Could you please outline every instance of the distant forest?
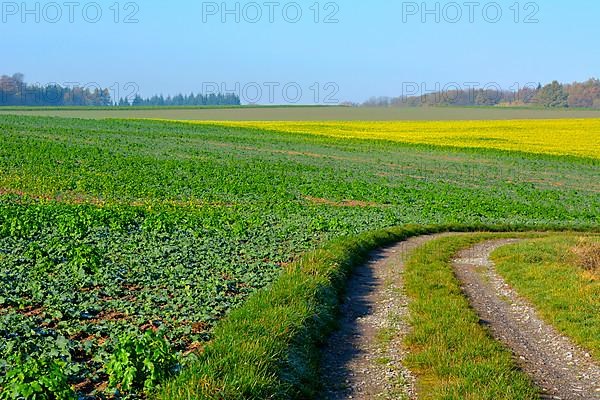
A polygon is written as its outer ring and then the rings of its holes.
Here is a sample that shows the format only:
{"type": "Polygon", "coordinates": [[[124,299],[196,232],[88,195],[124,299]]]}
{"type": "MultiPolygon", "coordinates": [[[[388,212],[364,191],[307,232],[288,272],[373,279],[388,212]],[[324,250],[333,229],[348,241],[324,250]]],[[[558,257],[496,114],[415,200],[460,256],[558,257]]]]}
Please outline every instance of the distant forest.
{"type": "MultiPolygon", "coordinates": [[[[593,108],[600,109],[600,80],[593,78],[587,81],[562,84],[556,81],[543,86],[521,88],[517,91],[490,89],[449,90],[418,95],[395,97],[374,97],[363,103],[362,106],[371,107],[409,107],[432,106],[511,106],[559,108],[593,108]]],[[[48,107],[71,106],[98,106],[105,107],[118,106],[122,107],[133,106],[236,106],[241,104],[239,96],[231,93],[223,94],[179,94],[172,96],[157,95],[147,98],[136,95],[129,98],[112,99],[110,89],[86,88],[75,86],[62,86],[57,84],[43,85],[25,83],[23,74],[18,73],[11,76],[4,75],[0,76],[0,106],[44,106],[48,107]]],[[[342,103],[346,105],[358,105],[350,103],[342,103]]]]}
{"type": "Polygon", "coordinates": [[[593,78],[587,81],[568,84],[562,84],[556,81],[544,86],[540,84],[536,87],[525,88],[515,91],[493,89],[489,90],[479,89],[442,91],[415,96],[405,96],[393,98],[387,97],[374,97],[362,104],[363,106],[378,107],[408,107],[431,106],[534,106],[552,108],[595,108],[600,109],[600,80],[593,78]]]}
{"type": "Polygon", "coordinates": [[[186,95],[180,94],[173,96],[153,96],[149,98],[143,98],[138,95],[131,99],[122,98],[113,100],[108,89],[73,87],[62,86],[57,84],[45,85],[29,84],[24,81],[24,75],[18,73],[11,76],[4,75],[0,77],[0,106],[44,106],[48,107],[63,106],[101,106],[105,107],[116,106],[207,106],[234,105],[240,105],[240,98],[234,94],[193,94],[186,95]]]}

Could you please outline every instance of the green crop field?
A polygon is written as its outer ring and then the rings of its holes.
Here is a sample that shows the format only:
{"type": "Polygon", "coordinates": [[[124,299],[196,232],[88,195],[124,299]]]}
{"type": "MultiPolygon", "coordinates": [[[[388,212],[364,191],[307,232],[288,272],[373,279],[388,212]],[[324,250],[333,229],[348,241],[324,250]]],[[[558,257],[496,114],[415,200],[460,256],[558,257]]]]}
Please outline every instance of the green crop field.
{"type": "MultiPolygon", "coordinates": [[[[149,393],[170,374],[187,370],[209,342],[216,339],[213,328],[227,315],[294,266],[300,256],[342,237],[403,225],[500,225],[524,228],[597,229],[600,219],[600,159],[545,155],[486,149],[450,148],[376,140],[340,138],[217,125],[135,120],[96,120],[4,115],[0,117],[0,386],[9,386],[26,374],[51,377],[53,387],[70,387],[81,396],[110,396],[118,388],[132,399],[149,393]],[[133,372],[146,368],[144,377],[133,372]]],[[[226,111],[166,110],[161,118],[217,119],[203,114],[226,111]]],[[[95,111],[94,116],[144,117],[147,111],[95,111]]],[[[41,111],[49,114],[90,117],[89,111],[41,111]]],[[[343,118],[346,109],[333,109],[332,119],[343,118]]],[[[248,109],[239,109],[231,119],[244,118],[248,109]]],[[[277,111],[273,119],[286,118],[286,111],[277,111]]],[[[552,119],[546,111],[528,111],[552,119]]],[[[319,109],[311,109],[312,119],[318,119],[319,109]]],[[[486,110],[495,115],[514,111],[486,110]]],[[[302,108],[292,111],[301,120],[302,108]]],[[[0,398],[11,398],[6,389],[0,398]]],[[[74,396],[67,389],[63,398],[74,396]]]]}

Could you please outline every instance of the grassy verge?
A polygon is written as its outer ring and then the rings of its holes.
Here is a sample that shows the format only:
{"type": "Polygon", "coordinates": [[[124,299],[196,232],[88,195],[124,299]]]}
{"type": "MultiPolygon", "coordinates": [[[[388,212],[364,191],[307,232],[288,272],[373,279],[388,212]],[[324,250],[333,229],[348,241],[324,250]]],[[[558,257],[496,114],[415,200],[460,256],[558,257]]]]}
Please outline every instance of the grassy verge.
{"type": "MultiPolygon", "coordinates": [[[[319,384],[318,371],[319,346],[334,327],[337,309],[347,278],[354,266],[364,262],[373,249],[419,235],[450,231],[473,231],[490,230],[497,231],[528,230],[524,227],[439,226],[431,227],[408,226],[366,233],[355,237],[339,239],[305,256],[292,266],[270,287],[255,294],[240,308],[230,313],[213,331],[213,339],[195,361],[185,368],[180,375],[165,384],[154,397],[162,399],[296,399],[314,397],[319,384]]],[[[420,355],[413,360],[424,372],[424,351],[435,357],[435,351],[443,349],[444,331],[448,340],[461,340],[462,351],[448,354],[450,359],[436,361],[445,363],[447,380],[457,379],[470,374],[464,385],[461,381],[435,393],[468,393],[466,397],[437,397],[442,398],[469,398],[530,399],[535,393],[526,378],[516,371],[508,353],[498,344],[488,337],[463,297],[451,271],[444,262],[459,248],[477,240],[470,238],[441,244],[442,258],[430,260],[434,266],[422,265],[413,260],[410,277],[411,293],[416,302],[415,312],[422,316],[414,322],[423,325],[423,330],[415,331],[414,346],[420,341],[428,343],[427,331],[435,330],[431,349],[420,348],[420,355]],[[458,367],[457,375],[452,375],[453,363],[458,367]],[[482,389],[482,397],[469,397],[482,389]],[[455,330],[454,320],[463,320],[455,330]],[[446,319],[437,321],[440,311],[446,319]],[[478,346],[469,354],[470,344],[478,346]],[[468,357],[463,363],[460,359],[463,355],[468,357]]],[[[446,354],[454,348],[447,344],[446,354]]],[[[428,251],[420,251],[424,258],[428,251]]]]}
{"type": "MultiPolygon", "coordinates": [[[[542,318],[583,347],[589,350],[597,360],[600,360],[600,271],[587,271],[578,265],[578,257],[572,250],[577,247],[579,240],[578,236],[566,235],[527,241],[498,249],[492,256],[499,274],[503,276],[509,284],[534,305],[542,318]]],[[[600,242],[600,238],[596,237],[595,241],[600,242]]]]}
{"type": "Polygon", "coordinates": [[[510,352],[492,338],[480,324],[479,319],[464,296],[450,264],[455,252],[484,240],[495,238],[503,235],[478,234],[444,238],[435,240],[416,250],[406,265],[405,280],[406,289],[410,298],[411,322],[413,329],[407,341],[411,353],[408,359],[408,366],[416,373],[419,397],[423,399],[475,399],[513,400],[538,399],[537,390],[526,375],[518,370],[510,352]]]}

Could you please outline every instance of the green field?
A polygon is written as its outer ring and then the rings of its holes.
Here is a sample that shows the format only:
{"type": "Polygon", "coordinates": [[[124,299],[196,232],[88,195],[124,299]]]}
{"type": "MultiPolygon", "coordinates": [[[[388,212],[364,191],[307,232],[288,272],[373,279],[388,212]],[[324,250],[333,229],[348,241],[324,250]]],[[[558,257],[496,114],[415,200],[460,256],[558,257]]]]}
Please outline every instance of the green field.
{"type": "Polygon", "coordinates": [[[502,120],[525,119],[596,118],[600,118],[600,110],[572,109],[515,108],[493,107],[425,107],[403,108],[384,108],[325,106],[318,107],[310,106],[289,106],[285,107],[273,106],[258,107],[254,106],[243,106],[239,107],[211,107],[131,108],[71,108],[67,107],[55,108],[0,108],[0,115],[7,114],[37,116],[54,116],[72,118],[101,119],[108,118],[133,118],[179,120],[264,121],[385,121],[406,120],[410,121],[451,120],[502,120]]]}
{"type": "MultiPolygon", "coordinates": [[[[164,345],[177,361],[160,355],[155,364],[169,373],[187,368],[190,357],[212,340],[225,350],[226,325],[216,337],[212,327],[259,290],[278,280],[302,255],[339,238],[406,224],[431,225],[507,226],[518,228],[596,229],[600,221],[600,163],[597,159],[516,153],[486,149],[453,149],[361,139],[345,139],[220,126],[155,121],[74,119],[0,115],[0,387],[6,385],[5,372],[34,371],[42,365],[58,366],[65,371],[65,380],[81,394],[113,393],[116,385],[126,392],[141,393],[145,386],[142,378],[127,386],[116,366],[128,363],[110,354],[128,354],[128,343],[143,340],[144,332],[160,332],[145,338],[153,349],[164,345]]],[[[248,109],[231,110],[99,111],[43,111],[39,112],[82,117],[136,117],[218,119],[215,113],[246,120],[248,109]]],[[[343,119],[347,109],[293,109],[254,109],[255,119],[264,119],[263,112],[272,113],[274,119],[302,119],[305,112],[313,119],[343,119]]],[[[439,110],[458,120],[458,113],[479,113],[499,119],[522,110],[439,110]]],[[[275,380],[265,366],[264,375],[272,378],[254,381],[255,394],[275,380]]],[[[566,112],[528,110],[540,118],[566,117],[566,112]]],[[[301,331],[308,312],[300,307],[294,327],[301,331]]],[[[307,281],[307,303],[322,288],[307,281]]],[[[272,340],[293,335],[283,323],[272,340]]],[[[146,389],[163,380],[159,373],[146,389]]],[[[379,112],[397,112],[378,109],[371,118],[381,119],[379,112]]],[[[239,382],[228,382],[228,387],[243,387],[239,382]]],[[[305,373],[296,371],[284,376],[293,377],[305,373]]],[[[372,246],[386,241],[378,239],[368,243],[372,246]]]]}

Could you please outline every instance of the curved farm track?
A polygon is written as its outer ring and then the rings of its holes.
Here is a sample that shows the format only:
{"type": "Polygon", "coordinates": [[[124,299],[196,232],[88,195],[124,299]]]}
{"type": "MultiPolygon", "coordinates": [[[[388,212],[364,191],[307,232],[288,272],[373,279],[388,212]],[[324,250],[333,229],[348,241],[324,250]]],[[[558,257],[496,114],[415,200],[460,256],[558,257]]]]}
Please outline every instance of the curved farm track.
{"type": "MultiPolygon", "coordinates": [[[[413,238],[388,248],[373,253],[370,261],[357,269],[348,284],[344,303],[341,308],[340,326],[323,348],[321,374],[324,387],[318,398],[328,400],[355,399],[417,399],[414,376],[402,365],[406,352],[402,345],[403,339],[410,329],[405,321],[408,314],[408,300],[402,292],[402,274],[404,262],[411,251],[434,239],[449,234],[440,234],[413,238]],[[390,328],[395,332],[385,345],[381,343],[381,337],[390,328]]],[[[488,241],[460,252],[453,262],[455,272],[472,306],[495,338],[511,349],[523,370],[528,373],[542,392],[542,399],[581,400],[600,400],[600,368],[587,353],[576,346],[567,338],[537,317],[535,310],[525,302],[497,275],[489,258],[491,253],[500,246],[516,242],[516,238],[488,241]]]]}

